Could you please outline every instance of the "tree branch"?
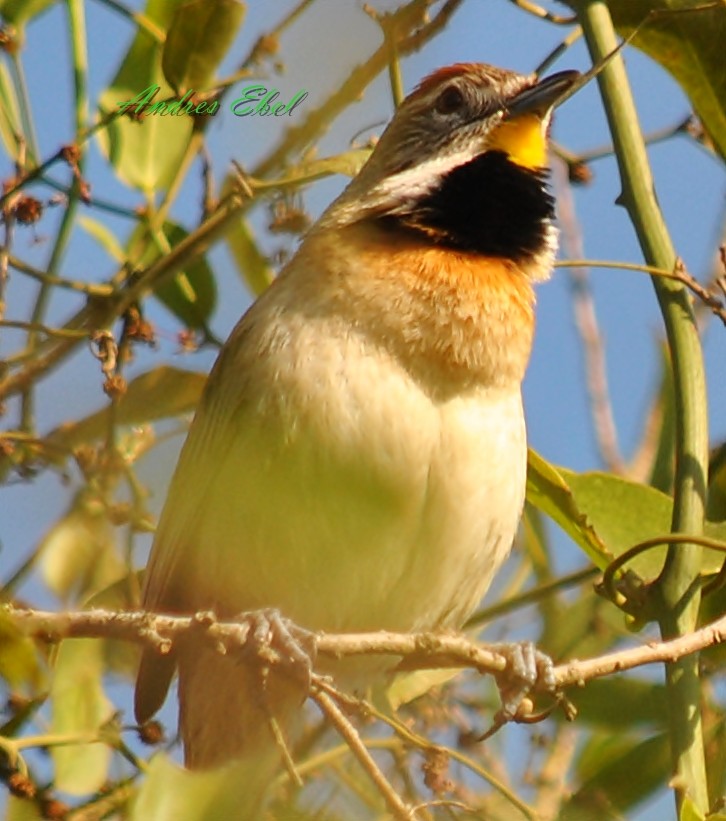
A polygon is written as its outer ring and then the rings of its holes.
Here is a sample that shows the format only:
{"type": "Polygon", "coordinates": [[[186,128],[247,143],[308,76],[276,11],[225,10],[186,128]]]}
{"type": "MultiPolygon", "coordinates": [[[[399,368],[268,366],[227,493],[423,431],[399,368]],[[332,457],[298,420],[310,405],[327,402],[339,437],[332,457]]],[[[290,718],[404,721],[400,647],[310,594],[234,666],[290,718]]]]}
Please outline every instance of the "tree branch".
{"type": "MultiPolygon", "coordinates": [[[[198,639],[231,650],[245,646],[251,625],[243,613],[237,621],[219,621],[210,613],[199,613],[192,616],[170,616],[139,612],[121,612],[96,610],[59,613],[26,609],[5,605],[0,609],[0,613],[20,631],[37,639],[51,643],[70,638],[102,638],[129,641],[151,647],[163,654],[171,652],[174,642],[193,631],[198,639]]],[[[508,660],[502,653],[460,635],[431,633],[408,634],[380,631],[368,633],[333,634],[315,633],[315,643],[318,655],[334,658],[362,655],[388,655],[405,658],[405,670],[441,668],[466,668],[499,675],[507,670],[508,660]]],[[[580,686],[591,680],[649,664],[675,661],[726,640],[726,616],[689,634],[666,641],[659,641],[585,660],[574,660],[554,667],[554,680],[557,688],[580,686]]]]}

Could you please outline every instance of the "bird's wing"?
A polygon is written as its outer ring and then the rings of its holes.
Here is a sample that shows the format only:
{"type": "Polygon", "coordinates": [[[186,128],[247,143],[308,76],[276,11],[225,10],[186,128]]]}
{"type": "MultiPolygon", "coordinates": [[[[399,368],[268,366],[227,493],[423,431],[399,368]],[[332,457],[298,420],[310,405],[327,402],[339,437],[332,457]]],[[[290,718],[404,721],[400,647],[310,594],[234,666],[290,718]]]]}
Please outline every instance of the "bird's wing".
{"type": "MultiPolygon", "coordinates": [[[[230,437],[235,433],[229,427],[237,412],[242,416],[244,401],[244,375],[224,382],[224,393],[217,387],[223,382],[231,355],[224,351],[215,365],[180,456],[156,534],[145,576],[142,604],[146,610],[154,612],[187,612],[196,605],[188,599],[194,594],[178,581],[178,569],[189,560],[189,551],[193,550],[209,492],[213,486],[216,471],[225,458],[230,437]]],[[[177,664],[176,654],[172,651],[165,656],[149,648],[143,652],[137,676],[135,699],[135,714],[140,724],[152,717],[163,704],[177,664]]],[[[245,334],[244,318],[235,331],[236,339],[245,334]]]]}

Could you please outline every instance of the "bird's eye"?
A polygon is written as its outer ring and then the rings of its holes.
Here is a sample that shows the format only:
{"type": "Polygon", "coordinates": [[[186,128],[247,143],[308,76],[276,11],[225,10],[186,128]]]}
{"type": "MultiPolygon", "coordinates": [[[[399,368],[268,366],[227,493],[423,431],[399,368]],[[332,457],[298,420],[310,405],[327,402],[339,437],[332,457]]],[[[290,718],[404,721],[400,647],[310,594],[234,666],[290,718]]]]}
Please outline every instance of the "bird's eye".
{"type": "Polygon", "coordinates": [[[455,86],[450,86],[443,90],[436,100],[434,107],[439,114],[447,115],[452,114],[460,110],[465,104],[464,96],[460,90],[455,86]]]}

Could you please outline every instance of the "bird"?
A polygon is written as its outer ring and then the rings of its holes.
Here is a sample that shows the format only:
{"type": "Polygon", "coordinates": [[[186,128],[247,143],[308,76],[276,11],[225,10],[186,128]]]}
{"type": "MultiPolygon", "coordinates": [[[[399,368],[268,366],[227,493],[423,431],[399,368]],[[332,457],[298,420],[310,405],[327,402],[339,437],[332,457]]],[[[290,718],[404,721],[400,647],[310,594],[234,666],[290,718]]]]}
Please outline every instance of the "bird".
{"type": "MultiPolygon", "coordinates": [[[[458,630],[477,606],[510,551],[525,498],[527,441],[521,389],[533,342],[535,285],[550,277],[557,249],[554,200],[548,188],[548,129],[553,108],[572,88],[579,73],[567,70],[542,79],[481,63],[458,63],[430,73],[401,103],[362,169],[308,231],[295,254],[235,327],[213,366],[175,470],[151,550],[142,596],[144,610],[177,615],[211,610],[219,618],[272,609],[306,630],[338,633],[384,630],[401,631],[458,630]]],[[[163,704],[176,669],[179,675],[179,721],[186,767],[201,771],[242,760],[260,784],[248,792],[257,796],[280,764],[280,751],[269,724],[273,715],[284,734],[294,725],[305,696],[291,681],[270,680],[263,698],[258,677],[237,660],[188,640],[164,655],[145,649],[137,677],[134,709],[139,723],[147,722],[163,704]]],[[[381,675],[381,660],[356,665],[351,681],[381,675]]]]}

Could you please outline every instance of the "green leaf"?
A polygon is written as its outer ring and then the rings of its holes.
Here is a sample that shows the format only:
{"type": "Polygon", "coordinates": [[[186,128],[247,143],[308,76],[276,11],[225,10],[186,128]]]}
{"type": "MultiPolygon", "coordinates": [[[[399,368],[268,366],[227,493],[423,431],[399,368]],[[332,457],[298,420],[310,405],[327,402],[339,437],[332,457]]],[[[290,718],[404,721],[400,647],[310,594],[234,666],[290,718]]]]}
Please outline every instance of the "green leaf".
{"type": "Polygon", "coordinates": [[[0,15],[9,23],[17,28],[21,28],[30,20],[51,6],[57,0],[0,0],[0,15]]]}
{"type": "Polygon", "coordinates": [[[577,505],[571,489],[558,469],[533,450],[529,448],[528,455],[527,488],[527,499],[533,506],[552,518],[584,551],[597,567],[604,568],[612,561],[613,557],[583,511],[577,505]]]}
{"type": "MultiPolygon", "coordinates": [[[[168,310],[188,327],[196,329],[204,328],[216,305],[217,297],[216,281],[205,256],[200,256],[186,266],[185,271],[178,273],[171,279],[167,279],[155,289],[154,295],[168,310]]],[[[188,236],[188,232],[177,224],[166,222],[164,226],[164,234],[167,242],[173,248],[188,236]]],[[[162,256],[163,250],[156,245],[150,243],[146,253],[139,262],[139,266],[145,268],[151,265],[162,256]]],[[[146,230],[144,226],[139,226],[132,234],[128,244],[132,247],[142,231],[146,230]]]]}
{"type": "Polygon", "coordinates": [[[154,756],[149,766],[147,776],[141,786],[130,815],[130,821],[146,821],[150,819],[228,819],[249,817],[239,802],[244,801],[245,765],[241,763],[206,771],[187,771],[176,765],[163,753],[154,756]]]}
{"type": "Polygon", "coordinates": [[[434,687],[439,687],[461,673],[460,669],[454,668],[450,669],[443,669],[419,670],[398,674],[385,692],[387,702],[394,711],[427,693],[434,687]]]}
{"type": "MultiPolygon", "coordinates": [[[[114,418],[117,425],[124,426],[137,426],[168,417],[173,417],[192,412],[197,405],[207,378],[205,374],[166,366],[161,366],[135,378],[128,384],[126,392],[119,401],[114,418]]],[[[62,425],[47,435],[46,440],[51,446],[56,445],[63,451],[71,450],[81,444],[96,441],[107,434],[110,410],[107,405],[94,413],[80,420],[62,425]]]]}
{"type": "MultiPolygon", "coordinates": [[[[137,122],[125,115],[116,118],[98,134],[100,144],[120,178],[129,185],[150,194],[160,188],[166,188],[177,174],[192,133],[192,118],[185,114],[175,115],[146,114],[137,122]]],[[[120,103],[137,99],[147,91],[159,87],[152,100],[157,103],[173,96],[173,91],[164,79],[161,67],[162,44],[140,27],[110,86],[100,95],[99,104],[102,113],[116,112],[120,103]]],[[[166,0],[149,0],[144,14],[162,29],[166,30],[177,3],[166,0]]]]}
{"type": "Polygon", "coordinates": [[[726,521],[726,444],[722,442],[711,456],[709,466],[709,480],[707,514],[709,519],[713,521],[726,521]]]}
{"type": "MultiPolygon", "coordinates": [[[[681,806],[679,814],[679,821],[705,821],[706,816],[701,812],[690,798],[686,795],[681,806]]],[[[709,816],[709,818],[713,818],[713,816],[709,816]]]]}
{"type": "Polygon", "coordinates": [[[585,594],[574,599],[551,598],[541,604],[540,609],[544,615],[544,626],[538,644],[554,659],[591,658],[609,651],[623,632],[622,613],[601,597],[585,594]]]}
{"type": "Polygon", "coordinates": [[[38,803],[34,801],[24,800],[11,795],[7,801],[7,808],[4,817],[5,821],[46,821],[38,803]]]}
{"type": "Polygon", "coordinates": [[[127,257],[116,236],[106,225],[95,219],[80,214],[77,218],[78,225],[97,241],[113,260],[119,263],[124,263],[127,257]]]}
{"type": "Polygon", "coordinates": [[[113,709],[102,688],[103,662],[101,643],[94,639],[76,639],[63,641],[58,652],[50,695],[52,710],[51,733],[78,739],[77,743],[51,747],[51,753],[55,766],[54,788],[75,795],[86,795],[96,791],[106,782],[111,753],[106,744],[89,741],[100,735],[102,726],[112,718],[113,709]]]}
{"type": "MultiPolygon", "coordinates": [[[[351,178],[356,176],[370,156],[373,149],[367,148],[358,148],[329,157],[302,162],[293,169],[288,175],[271,180],[249,179],[254,190],[283,189],[290,187],[297,187],[336,174],[342,174],[351,178]]],[[[229,184],[230,180],[226,180],[225,185],[229,184]]]]}
{"type": "MultiPolygon", "coordinates": [[[[553,466],[530,449],[528,460],[527,500],[552,518],[583,550],[595,565],[603,569],[617,556],[642,541],[666,535],[670,532],[672,513],[672,497],[652,487],[603,472],[576,473],[565,468],[553,466]]],[[[627,565],[644,579],[653,579],[660,571],[667,548],[666,542],[637,556],[627,565]]],[[[703,572],[716,572],[723,560],[723,555],[715,551],[704,551],[703,572]]],[[[707,536],[726,542],[726,523],[706,523],[705,530],[707,536]]]]}
{"type": "MultiPolygon", "coordinates": [[[[610,553],[618,555],[641,541],[668,534],[671,528],[672,508],[672,498],[650,486],[634,482],[609,474],[597,472],[578,474],[559,467],[560,473],[571,490],[579,510],[583,511],[610,553]]],[[[652,579],[660,573],[667,548],[666,543],[641,554],[627,565],[643,578],[652,579]]],[[[704,551],[703,572],[715,572],[723,561],[723,555],[714,551],[704,551]]],[[[726,525],[707,523],[705,529],[708,536],[723,540],[726,535],[726,525]]]]}
{"type": "Polygon", "coordinates": [[[607,732],[590,739],[580,755],[577,766],[582,785],[562,808],[559,817],[563,821],[583,821],[587,819],[602,819],[621,818],[620,814],[651,795],[667,778],[670,767],[670,757],[668,739],[665,734],[659,734],[644,741],[629,736],[607,732]]]}
{"type": "Polygon", "coordinates": [[[664,730],[668,707],[666,694],[664,686],[624,676],[592,680],[583,688],[573,688],[567,692],[569,697],[578,710],[577,720],[601,727],[614,733],[621,731],[626,733],[630,730],[646,725],[655,726],[664,730]]]}
{"type": "Polygon", "coordinates": [[[19,147],[17,138],[22,132],[21,120],[17,97],[14,86],[10,77],[6,63],[2,62],[0,66],[0,138],[6,149],[8,154],[13,160],[17,160],[19,156],[19,147]]]}
{"type": "Polygon", "coordinates": [[[48,587],[66,603],[83,601],[88,596],[104,588],[124,575],[125,566],[116,552],[114,532],[101,505],[91,500],[86,500],[83,493],[77,496],[68,512],[54,524],[42,540],[39,550],[41,572],[48,587]]]}
{"type": "Polygon", "coordinates": [[[225,236],[225,240],[242,278],[253,295],[258,296],[267,288],[274,278],[274,272],[267,258],[259,249],[250,226],[246,219],[240,219],[232,230],[228,231],[225,236]]]}
{"type": "Polygon", "coordinates": [[[162,68],[167,81],[181,96],[188,90],[200,91],[209,87],[217,67],[233,42],[244,16],[245,6],[236,0],[194,0],[179,5],[172,19],[162,56],[162,68]]]}
{"type": "Polygon", "coordinates": [[[20,631],[0,609],[0,677],[13,689],[36,691],[42,686],[45,674],[44,667],[34,642],[20,631]]]}
{"type": "Polygon", "coordinates": [[[633,44],[663,66],[676,80],[688,96],[722,158],[726,158],[726,72],[724,68],[724,44],[726,40],[726,6],[722,3],[706,3],[701,0],[608,0],[607,4],[619,34],[627,38],[652,10],[659,12],[647,20],[633,40],[633,44]]]}
{"type": "MultiPolygon", "coordinates": [[[[667,534],[671,527],[672,500],[669,496],[648,486],[623,479],[610,474],[595,472],[580,474],[560,468],[560,472],[575,498],[579,510],[583,511],[611,554],[615,556],[637,543],[652,537],[667,534]]],[[[643,576],[658,574],[667,545],[640,555],[628,566],[643,576]]]]}

